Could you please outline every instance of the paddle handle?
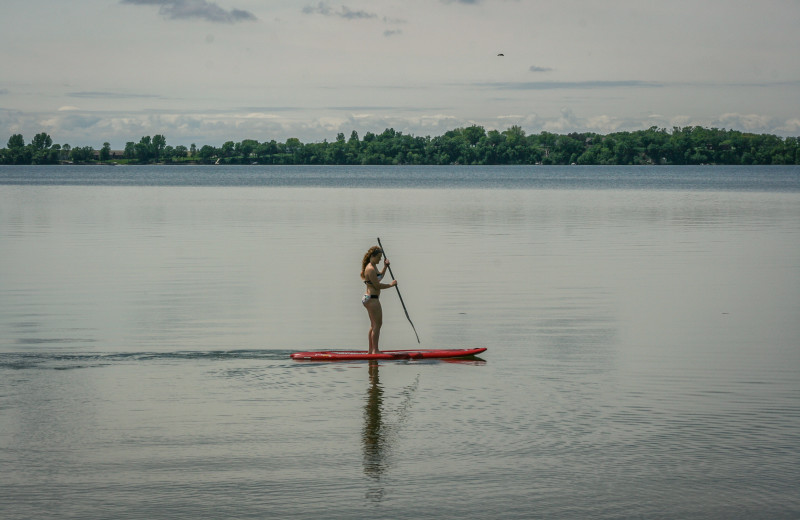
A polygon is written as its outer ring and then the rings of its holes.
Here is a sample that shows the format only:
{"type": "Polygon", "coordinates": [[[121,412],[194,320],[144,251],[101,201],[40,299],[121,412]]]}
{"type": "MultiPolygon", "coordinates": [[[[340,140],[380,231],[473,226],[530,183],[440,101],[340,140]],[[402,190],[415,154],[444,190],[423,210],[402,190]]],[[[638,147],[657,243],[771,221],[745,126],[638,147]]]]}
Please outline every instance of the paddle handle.
{"type": "MultiPolygon", "coordinates": [[[[408,312],[403,300],[398,286],[396,284],[395,288],[406,316],[408,320],[411,325],[414,332],[419,345],[421,342],[417,332],[408,312]]],[[[378,236],[377,240],[380,247],[384,255],[384,259],[388,257],[379,237],[378,236]]],[[[389,264],[388,269],[392,280],[395,280],[392,270],[389,264]]]]}

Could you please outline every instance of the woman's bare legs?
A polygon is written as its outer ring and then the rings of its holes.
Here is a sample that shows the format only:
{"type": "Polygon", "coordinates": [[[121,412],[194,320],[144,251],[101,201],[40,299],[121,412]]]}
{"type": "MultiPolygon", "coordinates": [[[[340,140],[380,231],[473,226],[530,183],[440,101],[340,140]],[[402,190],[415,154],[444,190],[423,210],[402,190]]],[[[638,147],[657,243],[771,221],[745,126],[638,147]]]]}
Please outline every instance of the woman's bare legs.
{"type": "Polygon", "coordinates": [[[379,353],[379,346],[380,330],[382,326],[382,308],[378,299],[369,299],[364,305],[368,312],[371,325],[369,332],[369,354],[375,354],[379,353]]]}

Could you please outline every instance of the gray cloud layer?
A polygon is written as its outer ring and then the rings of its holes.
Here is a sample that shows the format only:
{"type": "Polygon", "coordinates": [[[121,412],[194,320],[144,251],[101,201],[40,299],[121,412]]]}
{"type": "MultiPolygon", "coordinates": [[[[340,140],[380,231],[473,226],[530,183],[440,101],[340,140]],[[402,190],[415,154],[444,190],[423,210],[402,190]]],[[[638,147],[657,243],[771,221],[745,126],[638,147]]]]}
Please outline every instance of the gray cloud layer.
{"type": "Polygon", "coordinates": [[[476,83],[474,86],[505,90],[550,90],[573,89],[593,89],[626,88],[657,88],[665,86],[661,83],[632,80],[612,81],[573,81],[569,82],[563,81],[530,82],[507,82],[485,83],[476,83]]]}
{"type": "Polygon", "coordinates": [[[215,3],[204,0],[121,0],[122,4],[143,5],[155,5],[160,6],[159,13],[169,19],[200,19],[215,23],[235,23],[245,21],[254,21],[258,18],[248,11],[237,9],[225,10],[215,3]]]}
{"type": "Polygon", "coordinates": [[[161,96],[150,94],[140,94],[130,93],[110,92],[88,91],[81,91],[79,92],[72,92],[65,94],[68,96],[73,98],[96,99],[125,99],[148,98],[160,98],[161,96]]]}
{"type": "MultiPolygon", "coordinates": [[[[379,19],[385,25],[390,26],[407,23],[406,20],[398,18],[385,16],[381,17],[376,13],[363,10],[353,10],[342,4],[337,11],[324,1],[321,1],[316,4],[305,5],[302,9],[302,13],[308,15],[320,15],[328,17],[335,17],[350,21],[355,20],[375,20],[379,19]]],[[[398,29],[386,29],[383,33],[384,37],[390,37],[402,34],[402,30],[398,29]]]]}
{"type": "Polygon", "coordinates": [[[302,12],[306,14],[318,14],[326,16],[335,16],[350,20],[363,19],[373,19],[378,17],[379,15],[362,10],[353,11],[346,6],[342,5],[339,11],[335,11],[326,3],[321,1],[316,6],[312,5],[309,5],[303,8],[302,12]]]}

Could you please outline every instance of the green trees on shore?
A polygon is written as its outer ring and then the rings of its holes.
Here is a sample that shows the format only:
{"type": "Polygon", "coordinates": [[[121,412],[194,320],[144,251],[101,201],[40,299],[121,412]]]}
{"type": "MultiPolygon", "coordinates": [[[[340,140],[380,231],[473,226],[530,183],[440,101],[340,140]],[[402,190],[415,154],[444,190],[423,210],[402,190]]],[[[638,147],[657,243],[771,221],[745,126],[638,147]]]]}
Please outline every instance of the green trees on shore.
{"type": "Polygon", "coordinates": [[[361,140],[354,130],[348,139],[340,132],[332,142],[303,143],[295,137],[282,142],[246,139],[240,142],[227,141],[219,147],[209,145],[169,146],[164,135],[145,136],[137,143],[129,141],[121,155],[113,155],[107,142],[99,152],[92,148],[53,144],[49,135],[40,132],[27,146],[21,134],[11,135],[6,148],[0,150],[0,164],[56,164],[66,162],[94,162],[163,163],[313,165],[452,165],[576,164],[580,165],[697,164],[757,165],[800,164],[800,148],[797,137],[782,138],[774,135],[745,133],[733,130],[697,127],[675,127],[670,131],[655,127],[644,130],[603,135],[590,132],[563,134],[544,132],[528,135],[517,125],[502,131],[485,129],[479,125],[451,130],[438,137],[419,137],[388,129],[378,135],[368,131],[361,140]]]}

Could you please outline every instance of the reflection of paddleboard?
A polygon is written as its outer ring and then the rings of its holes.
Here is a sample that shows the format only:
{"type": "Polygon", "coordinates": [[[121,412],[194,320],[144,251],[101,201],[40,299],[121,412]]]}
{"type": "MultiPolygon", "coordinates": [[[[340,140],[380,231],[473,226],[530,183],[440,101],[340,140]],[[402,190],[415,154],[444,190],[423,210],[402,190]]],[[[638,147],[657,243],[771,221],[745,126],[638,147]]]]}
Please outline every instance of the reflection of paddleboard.
{"type": "Polygon", "coordinates": [[[323,351],[301,352],[293,353],[289,356],[296,360],[329,361],[346,360],[396,360],[419,359],[456,358],[474,356],[487,350],[486,348],[471,348],[469,349],[433,349],[411,350],[389,350],[383,351],[377,354],[369,354],[365,351],[323,351]]]}

